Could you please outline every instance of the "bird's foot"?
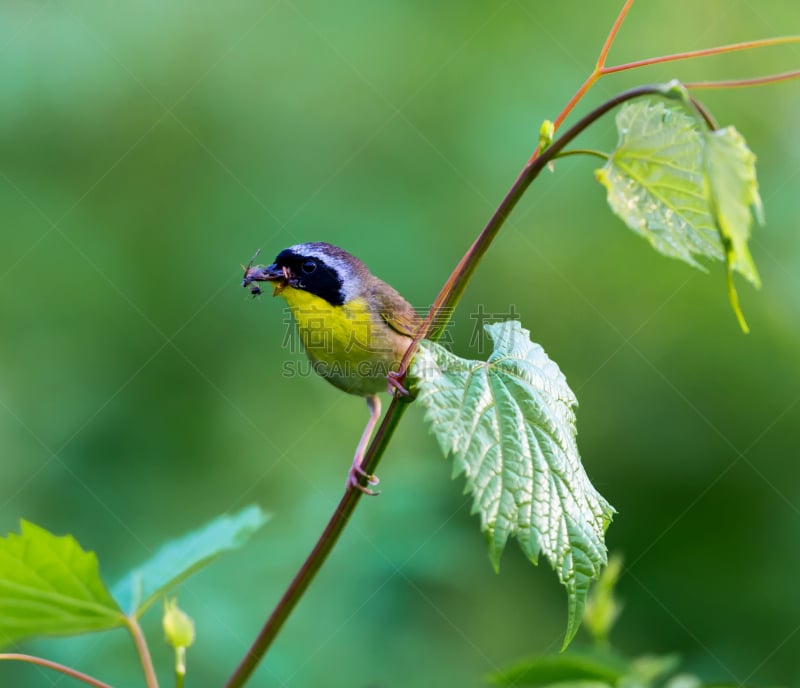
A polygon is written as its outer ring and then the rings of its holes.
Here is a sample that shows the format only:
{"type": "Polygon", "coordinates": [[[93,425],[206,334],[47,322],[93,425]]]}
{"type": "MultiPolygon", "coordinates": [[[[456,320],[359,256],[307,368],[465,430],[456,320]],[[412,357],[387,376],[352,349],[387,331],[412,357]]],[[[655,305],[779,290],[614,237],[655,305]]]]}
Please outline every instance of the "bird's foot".
{"type": "Polygon", "coordinates": [[[348,474],[346,484],[346,488],[355,488],[369,496],[376,496],[380,494],[380,491],[375,491],[364,485],[362,485],[359,479],[361,476],[365,478],[369,486],[373,486],[379,484],[380,480],[376,475],[369,474],[360,467],[360,457],[358,462],[354,461],[348,474]]]}
{"type": "Polygon", "coordinates": [[[395,396],[405,397],[410,396],[410,393],[403,383],[405,382],[405,373],[398,371],[389,371],[387,374],[388,392],[395,396]]]}

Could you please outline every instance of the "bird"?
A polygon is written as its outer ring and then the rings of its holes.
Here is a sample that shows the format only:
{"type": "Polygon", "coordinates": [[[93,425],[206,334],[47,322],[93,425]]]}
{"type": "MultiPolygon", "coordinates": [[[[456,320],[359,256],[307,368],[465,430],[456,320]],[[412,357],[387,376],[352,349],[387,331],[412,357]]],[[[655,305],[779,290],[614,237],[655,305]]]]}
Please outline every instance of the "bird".
{"type": "Polygon", "coordinates": [[[386,390],[393,394],[409,395],[398,376],[400,364],[422,323],[417,311],[397,290],[372,274],[363,262],[343,249],[325,242],[311,242],[293,245],[279,252],[273,263],[267,266],[253,264],[259,253],[244,267],[242,286],[249,288],[254,297],[263,293],[257,282],[273,282],[273,296],[283,296],[291,311],[313,371],[342,391],[365,398],[370,415],[357,447],[346,483],[346,489],[356,489],[368,495],[380,494],[369,487],[379,484],[377,476],[368,474],[361,466],[370,439],[381,414],[380,392],[386,390]]]}

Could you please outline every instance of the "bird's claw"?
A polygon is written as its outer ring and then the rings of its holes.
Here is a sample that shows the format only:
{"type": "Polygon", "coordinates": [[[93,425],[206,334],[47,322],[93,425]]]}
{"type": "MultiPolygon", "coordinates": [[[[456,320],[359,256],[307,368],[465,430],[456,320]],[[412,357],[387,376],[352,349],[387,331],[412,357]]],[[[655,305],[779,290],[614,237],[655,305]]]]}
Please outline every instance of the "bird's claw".
{"type": "Polygon", "coordinates": [[[380,494],[380,491],[375,491],[366,486],[361,484],[359,477],[363,476],[366,479],[369,486],[373,486],[379,484],[380,480],[376,475],[369,474],[358,465],[354,463],[349,472],[346,484],[346,488],[355,488],[369,496],[376,496],[380,494]]]}
{"type": "Polygon", "coordinates": [[[387,381],[389,394],[396,396],[406,397],[411,395],[407,388],[403,385],[405,374],[398,371],[389,371],[387,374],[387,381]]]}

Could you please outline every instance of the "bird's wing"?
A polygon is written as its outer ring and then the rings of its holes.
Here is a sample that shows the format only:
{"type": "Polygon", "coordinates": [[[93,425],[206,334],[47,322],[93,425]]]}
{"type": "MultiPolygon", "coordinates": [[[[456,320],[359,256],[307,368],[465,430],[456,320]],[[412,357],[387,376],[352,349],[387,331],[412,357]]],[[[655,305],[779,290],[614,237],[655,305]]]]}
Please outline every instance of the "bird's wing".
{"type": "Polygon", "coordinates": [[[380,314],[384,321],[394,330],[406,336],[413,337],[421,323],[421,319],[411,304],[407,301],[395,290],[386,284],[380,289],[373,290],[375,301],[378,305],[380,314]]]}

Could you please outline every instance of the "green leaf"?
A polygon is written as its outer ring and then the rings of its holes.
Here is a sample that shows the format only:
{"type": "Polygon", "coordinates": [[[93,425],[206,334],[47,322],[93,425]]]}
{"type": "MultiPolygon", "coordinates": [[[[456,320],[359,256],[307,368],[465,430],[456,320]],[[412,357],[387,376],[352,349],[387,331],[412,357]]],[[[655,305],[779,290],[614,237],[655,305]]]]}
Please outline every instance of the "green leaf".
{"type": "Polygon", "coordinates": [[[607,188],[607,201],[614,212],[633,230],[648,240],[655,249],[665,255],[683,260],[696,267],[701,267],[694,257],[698,255],[722,261],[724,253],[715,221],[710,211],[704,161],[704,138],[696,119],[677,107],[668,107],[661,102],[638,101],[624,105],[615,119],[620,141],[604,167],[595,172],[596,179],[607,188]]]}
{"type": "Polygon", "coordinates": [[[59,537],[23,519],[20,534],[11,533],[5,538],[0,538],[0,643],[4,644],[34,635],[76,634],[113,628],[124,625],[124,617],[121,610],[106,588],[99,575],[97,556],[93,552],[84,551],[71,535],[59,537]]]}
{"type": "Polygon", "coordinates": [[[630,670],[620,683],[620,688],[646,688],[655,684],[678,669],[681,662],[680,656],[676,654],[668,655],[643,655],[633,660],[630,665],[630,670]]]}
{"type": "Polygon", "coordinates": [[[760,281],[748,247],[753,210],[758,219],[763,222],[755,168],[755,157],[734,127],[710,132],[702,120],[678,106],[667,106],[661,102],[640,101],[626,104],[617,115],[618,145],[605,166],[595,172],[596,179],[606,187],[609,206],[629,227],[647,239],[659,252],[702,268],[695,258],[699,256],[726,262],[729,299],[743,330],[747,331],[734,286],[732,272],[737,271],[758,288],[760,281]]]}
{"type": "Polygon", "coordinates": [[[541,550],[554,568],[568,593],[568,619],[565,647],[578,629],[590,581],[598,576],[607,559],[604,535],[614,510],[592,486],[582,466],[577,448],[574,408],[578,404],[561,371],[540,346],[530,342],[529,334],[516,320],[484,326],[495,346],[487,362],[463,360],[433,342],[422,341],[412,366],[418,400],[445,455],[454,454],[454,476],[465,473],[467,490],[474,496],[473,511],[480,514],[482,529],[487,537],[490,557],[496,570],[508,537],[515,536],[527,557],[536,564],[541,550]]]}
{"type": "Polygon", "coordinates": [[[748,246],[753,213],[763,225],[763,213],[755,169],[755,156],[749,149],[740,133],[733,126],[705,134],[706,165],[710,191],[710,204],[724,247],[728,282],[729,296],[742,328],[746,333],[748,329],[738,304],[738,299],[733,282],[733,270],[737,271],[758,288],[761,283],[748,246]]]}
{"type": "Polygon", "coordinates": [[[711,204],[724,244],[731,246],[726,255],[730,254],[731,269],[735,269],[758,288],[762,285],[748,247],[753,214],[763,224],[763,209],[758,189],[755,167],[756,157],[747,146],[743,136],[732,126],[705,133],[706,165],[710,188],[711,204]]]}
{"type": "Polygon", "coordinates": [[[579,652],[571,652],[558,655],[547,655],[522,661],[508,668],[487,677],[488,682],[493,685],[504,686],[546,686],[555,684],[592,682],[602,685],[614,686],[629,670],[628,662],[623,658],[610,652],[589,651],[579,652]]]}
{"type": "Polygon", "coordinates": [[[221,553],[241,547],[269,518],[258,506],[250,506],[232,516],[224,515],[213,520],[200,529],[164,544],[152,558],[129,573],[113,587],[113,595],[119,603],[130,615],[141,616],[159,596],[211,562],[221,553]]]}

